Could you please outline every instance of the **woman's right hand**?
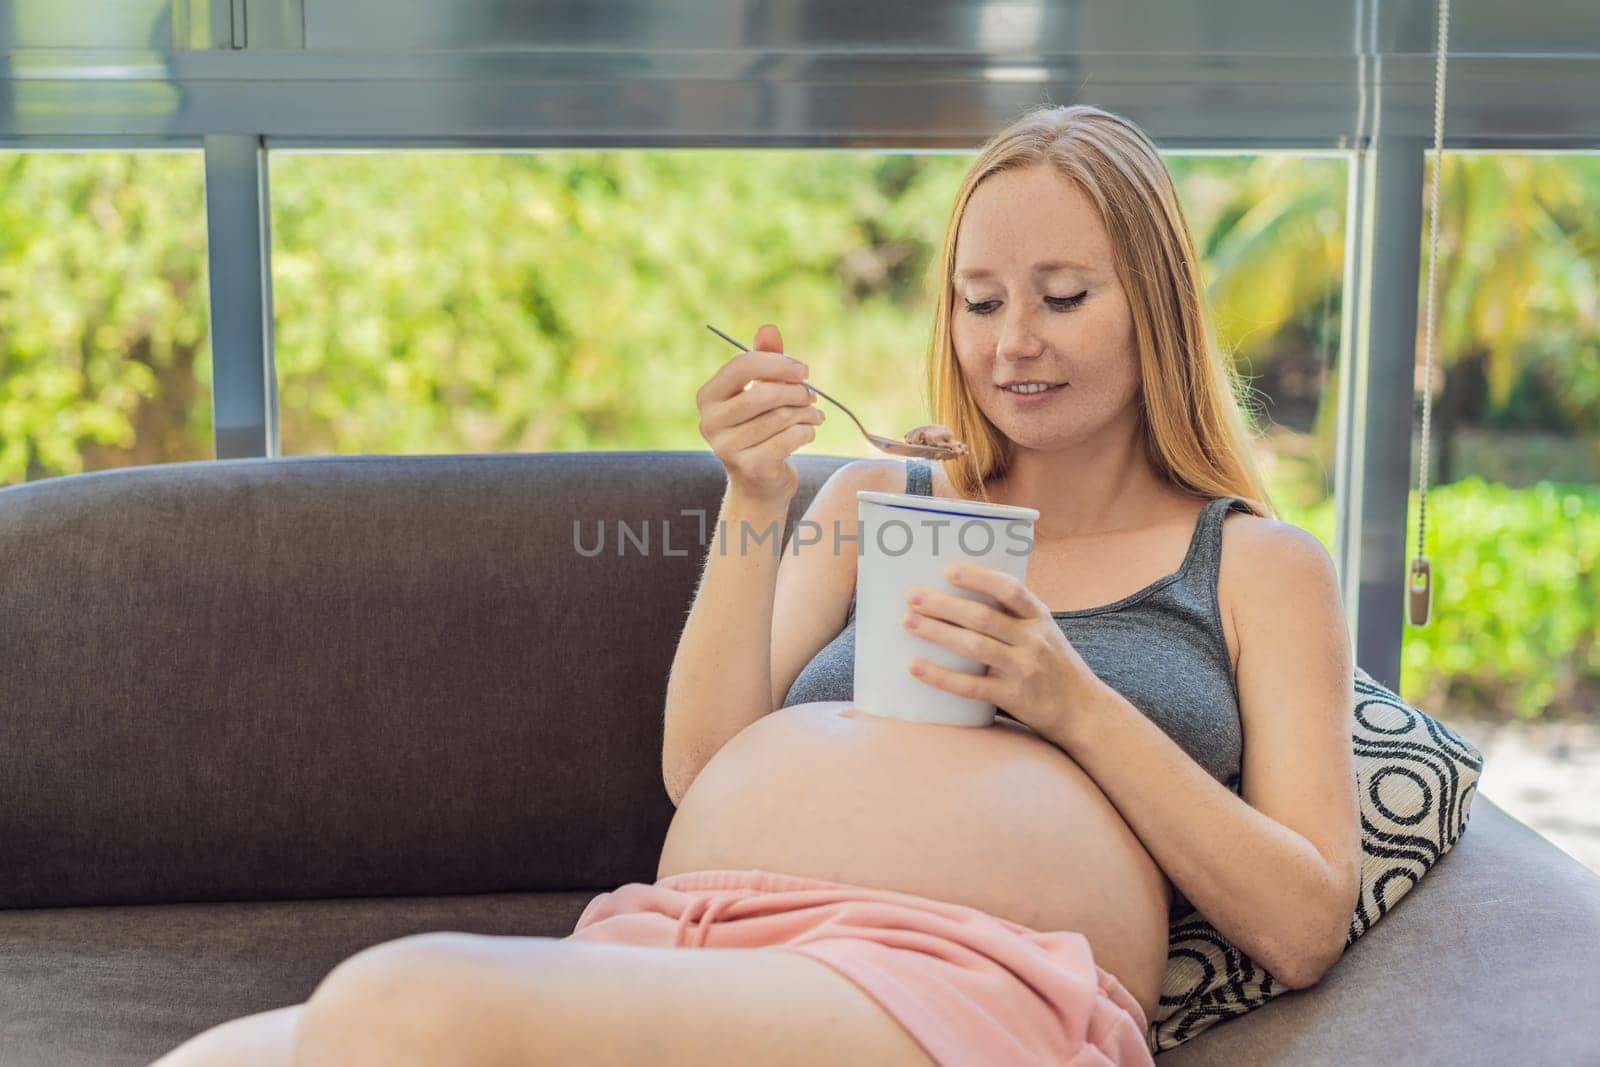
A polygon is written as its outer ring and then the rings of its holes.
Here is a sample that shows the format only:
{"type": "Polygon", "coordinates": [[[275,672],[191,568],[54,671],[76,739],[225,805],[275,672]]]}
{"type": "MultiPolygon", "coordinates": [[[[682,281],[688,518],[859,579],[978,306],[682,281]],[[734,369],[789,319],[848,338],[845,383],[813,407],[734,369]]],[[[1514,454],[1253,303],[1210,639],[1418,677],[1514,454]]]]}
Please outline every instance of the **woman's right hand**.
{"type": "Polygon", "coordinates": [[[696,401],[700,414],[699,430],[727,471],[731,490],[750,500],[788,504],[798,489],[798,472],[789,458],[796,449],[815,438],[815,426],[823,421],[823,412],[812,403],[813,395],[802,383],[807,371],[803,364],[783,354],[782,334],[770,323],[758,330],[751,350],[736,355],[716,371],[697,393],[696,401]]]}

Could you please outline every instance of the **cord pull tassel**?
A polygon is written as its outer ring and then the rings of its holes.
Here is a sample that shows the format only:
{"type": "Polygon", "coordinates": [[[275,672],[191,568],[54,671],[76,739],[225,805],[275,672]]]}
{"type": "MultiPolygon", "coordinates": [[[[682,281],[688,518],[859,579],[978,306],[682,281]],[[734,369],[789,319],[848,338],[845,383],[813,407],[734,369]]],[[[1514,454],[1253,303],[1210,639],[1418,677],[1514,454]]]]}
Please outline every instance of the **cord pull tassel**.
{"type": "Polygon", "coordinates": [[[1431,567],[1429,561],[1422,556],[1412,561],[1408,586],[1408,618],[1411,626],[1420,627],[1427,625],[1431,611],[1432,589],[1431,567]]]}

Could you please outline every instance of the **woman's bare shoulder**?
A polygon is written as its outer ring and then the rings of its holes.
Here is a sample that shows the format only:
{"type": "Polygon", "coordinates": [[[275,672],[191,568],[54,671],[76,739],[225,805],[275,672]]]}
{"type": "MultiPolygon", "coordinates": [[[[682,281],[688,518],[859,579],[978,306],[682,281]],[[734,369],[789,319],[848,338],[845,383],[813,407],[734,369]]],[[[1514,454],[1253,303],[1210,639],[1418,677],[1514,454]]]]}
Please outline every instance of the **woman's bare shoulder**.
{"type": "Polygon", "coordinates": [[[1282,520],[1255,515],[1251,513],[1230,509],[1225,517],[1222,544],[1224,562],[1231,555],[1245,557],[1257,552],[1307,559],[1320,556],[1331,562],[1331,557],[1323,543],[1314,535],[1300,527],[1282,520]]]}
{"type": "Polygon", "coordinates": [[[1313,581],[1313,587],[1328,588],[1327,577],[1337,586],[1337,570],[1326,547],[1311,533],[1291,523],[1231,509],[1224,518],[1217,588],[1219,605],[1232,658],[1236,669],[1242,649],[1241,628],[1244,610],[1260,605],[1288,604],[1284,590],[1262,589],[1265,576],[1289,573],[1321,575],[1324,581],[1319,585],[1313,581]]]}

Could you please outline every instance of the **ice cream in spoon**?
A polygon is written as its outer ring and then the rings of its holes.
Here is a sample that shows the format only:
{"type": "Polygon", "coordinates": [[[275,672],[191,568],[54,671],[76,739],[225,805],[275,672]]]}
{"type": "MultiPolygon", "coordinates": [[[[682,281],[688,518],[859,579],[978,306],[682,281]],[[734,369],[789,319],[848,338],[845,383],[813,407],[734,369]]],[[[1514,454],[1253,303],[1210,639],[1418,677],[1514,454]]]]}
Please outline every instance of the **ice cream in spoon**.
{"type": "Polygon", "coordinates": [[[967,446],[962,442],[955,440],[952,432],[949,428],[939,424],[933,424],[916,427],[905,434],[904,439],[908,444],[946,449],[958,456],[967,454],[967,446]]]}

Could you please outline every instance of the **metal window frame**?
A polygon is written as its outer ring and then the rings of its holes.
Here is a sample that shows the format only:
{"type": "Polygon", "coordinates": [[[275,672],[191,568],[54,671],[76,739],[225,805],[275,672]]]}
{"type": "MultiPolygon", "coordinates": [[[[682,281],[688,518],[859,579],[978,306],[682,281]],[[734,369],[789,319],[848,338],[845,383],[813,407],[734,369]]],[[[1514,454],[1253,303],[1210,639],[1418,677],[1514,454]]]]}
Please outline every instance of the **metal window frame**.
{"type": "MultiPolygon", "coordinates": [[[[99,0],[16,0],[0,9],[0,149],[199,147],[205,155],[217,457],[279,456],[267,154],[275,148],[498,149],[718,146],[973,150],[1023,106],[1088,101],[1136,120],[1164,150],[1336,150],[1351,158],[1337,441],[1335,555],[1358,662],[1384,685],[1399,685],[1425,153],[1431,144],[1434,0],[1346,0],[1345,4],[1291,5],[1269,0],[884,0],[868,6],[837,0],[591,0],[585,4],[511,5],[479,0],[127,0],[109,13],[99,0]]],[[[1587,149],[1600,145],[1600,22],[1589,4],[1531,0],[1517,6],[1460,6],[1453,12],[1446,150],[1587,149]]]]}

